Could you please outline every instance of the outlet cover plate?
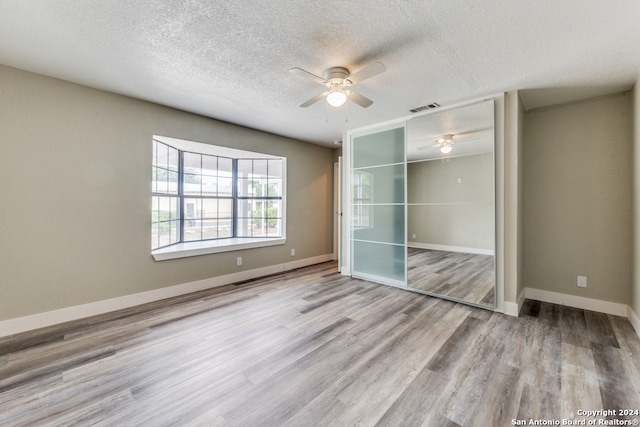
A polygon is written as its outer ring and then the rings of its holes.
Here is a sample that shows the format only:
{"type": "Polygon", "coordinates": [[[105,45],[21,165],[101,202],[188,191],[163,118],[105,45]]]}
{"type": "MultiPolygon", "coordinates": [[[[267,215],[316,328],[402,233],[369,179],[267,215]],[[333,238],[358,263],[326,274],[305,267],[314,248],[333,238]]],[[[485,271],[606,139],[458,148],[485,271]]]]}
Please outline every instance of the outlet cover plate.
{"type": "Polygon", "coordinates": [[[587,277],[585,276],[577,276],[577,286],[582,288],[586,288],[587,286],[587,277]]]}

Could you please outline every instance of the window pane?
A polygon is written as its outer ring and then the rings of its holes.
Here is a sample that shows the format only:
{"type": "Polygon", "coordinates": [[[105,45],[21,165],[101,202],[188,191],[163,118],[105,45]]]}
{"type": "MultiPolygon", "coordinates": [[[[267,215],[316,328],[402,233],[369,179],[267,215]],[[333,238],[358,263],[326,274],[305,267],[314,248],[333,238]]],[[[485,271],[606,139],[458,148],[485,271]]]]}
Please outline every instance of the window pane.
{"type": "Polygon", "coordinates": [[[179,226],[178,221],[163,221],[158,223],[155,231],[158,236],[158,247],[168,246],[179,241],[179,237],[178,230],[179,226]]]}
{"type": "MultiPolygon", "coordinates": [[[[157,192],[157,175],[158,169],[155,165],[153,166],[152,167],[152,191],[153,193],[157,192]]],[[[155,143],[154,146],[155,148],[155,143]]]]}
{"type": "Polygon", "coordinates": [[[238,210],[237,214],[239,217],[243,217],[250,218],[251,216],[251,205],[252,201],[250,200],[238,200],[238,210]]]}
{"type": "Polygon", "coordinates": [[[170,200],[171,219],[173,220],[177,220],[179,219],[179,215],[178,198],[173,196],[170,200]]]}
{"type": "Polygon", "coordinates": [[[152,223],[154,223],[158,222],[158,197],[154,196],[152,198],[151,208],[152,212],[152,223]]]}
{"type": "Polygon", "coordinates": [[[237,182],[237,186],[238,196],[241,197],[245,197],[249,196],[249,180],[247,179],[238,179],[237,182]]]}
{"type": "Polygon", "coordinates": [[[268,174],[269,178],[282,178],[282,160],[277,160],[269,159],[268,162],[268,174]]]}
{"type": "Polygon", "coordinates": [[[178,228],[179,220],[178,197],[171,197],[153,196],[151,205],[152,217],[152,249],[178,242],[179,240],[179,232],[178,228]]]}
{"type": "Polygon", "coordinates": [[[252,237],[266,237],[267,235],[266,222],[263,218],[252,218],[251,223],[251,227],[252,237]]]}
{"type": "Polygon", "coordinates": [[[218,160],[218,175],[220,176],[224,176],[231,177],[232,173],[232,163],[233,163],[232,159],[223,157],[219,157],[218,160]]]}
{"type": "Polygon", "coordinates": [[[170,194],[178,194],[178,176],[179,176],[178,172],[170,171],[167,174],[167,179],[168,183],[167,185],[166,192],[170,194]]]}
{"type": "Polygon", "coordinates": [[[268,194],[266,194],[270,197],[281,197],[282,195],[282,180],[280,179],[274,179],[270,178],[268,182],[268,194]]]}
{"type": "Polygon", "coordinates": [[[184,216],[185,220],[200,219],[200,213],[201,209],[200,204],[200,199],[184,199],[184,216]]]}
{"type": "Polygon", "coordinates": [[[248,197],[266,197],[266,191],[267,179],[260,179],[254,178],[248,182],[248,197]]]}
{"type": "Polygon", "coordinates": [[[152,222],[151,227],[151,246],[152,250],[158,248],[159,246],[159,224],[156,222],[152,222]]]}
{"type": "Polygon", "coordinates": [[[171,231],[172,235],[171,237],[172,241],[171,242],[172,244],[177,243],[180,241],[180,225],[179,221],[172,221],[171,224],[171,231]]]}
{"type": "Polygon", "coordinates": [[[154,167],[154,176],[155,180],[154,185],[154,192],[166,193],[168,188],[167,181],[168,177],[167,174],[167,170],[162,168],[154,167]]]}
{"type": "Polygon", "coordinates": [[[268,161],[265,159],[254,159],[253,162],[253,175],[255,176],[266,177],[267,175],[267,169],[268,161]]]}
{"type": "Polygon", "coordinates": [[[218,159],[216,156],[204,155],[202,157],[202,174],[205,175],[213,175],[213,176],[217,175],[217,167],[218,159]]]}
{"type": "Polygon", "coordinates": [[[280,200],[270,200],[266,202],[267,206],[265,218],[281,218],[282,216],[281,211],[282,201],[280,200]]]}
{"type": "Polygon", "coordinates": [[[158,197],[158,221],[166,221],[171,220],[171,203],[169,197],[158,197]]]}
{"type": "Polygon", "coordinates": [[[179,151],[176,149],[172,147],[167,147],[169,148],[168,157],[168,169],[175,171],[178,171],[179,161],[179,151]]]}
{"type": "Polygon", "coordinates": [[[218,202],[218,217],[221,218],[232,218],[232,200],[230,199],[219,199],[218,202]]]}
{"type": "Polygon", "coordinates": [[[213,196],[217,196],[217,177],[213,176],[202,176],[202,195],[213,196]]]}
{"type": "Polygon", "coordinates": [[[166,145],[161,143],[157,143],[156,154],[156,165],[163,168],[168,169],[169,163],[169,147],[166,145]]]}
{"type": "Polygon", "coordinates": [[[217,229],[218,221],[214,219],[207,219],[202,221],[202,240],[217,239],[217,229]]]}
{"type": "Polygon", "coordinates": [[[222,176],[218,178],[218,186],[217,188],[218,192],[218,196],[225,197],[231,197],[233,189],[232,186],[233,181],[231,177],[224,177],[222,176]]]}
{"type": "Polygon", "coordinates": [[[202,166],[201,160],[203,159],[201,154],[192,153],[188,152],[184,152],[183,157],[185,172],[195,173],[200,174],[200,170],[202,166]]]}
{"type": "Polygon", "coordinates": [[[238,177],[241,178],[248,178],[252,173],[252,160],[250,159],[238,159],[237,161],[238,177]]]}
{"type": "Polygon", "coordinates": [[[282,219],[268,219],[267,222],[268,222],[267,235],[269,237],[281,237],[282,235],[281,228],[282,230],[282,219]]]}
{"type": "Polygon", "coordinates": [[[184,179],[183,185],[184,187],[184,194],[193,195],[201,195],[201,175],[189,174],[186,173],[183,175],[184,179]]]}
{"type": "Polygon", "coordinates": [[[189,220],[185,219],[184,224],[184,241],[194,241],[202,239],[202,232],[201,234],[202,226],[202,221],[198,220],[189,220]]]}
{"type": "Polygon", "coordinates": [[[218,203],[217,199],[203,199],[201,203],[202,205],[202,211],[201,218],[206,219],[217,219],[218,215],[218,203]]]}
{"type": "Polygon", "coordinates": [[[228,238],[232,237],[231,219],[226,219],[226,220],[222,220],[218,222],[218,238],[228,238]]]}
{"type": "Polygon", "coordinates": [[[171,244],[171,225],[170,227],[171,222],[167,221],[168,222],[162,222],[158,223],[159,225],[159,247],[167,246],[167,245],[171,244]]]}
{"type": "Polygon", "coordinates": [[[237,236],[240,237],[251,237],[251,231],[249,226],[250,222],[250,218],[240,217],[239,217],[237,221],[237,236]]]}

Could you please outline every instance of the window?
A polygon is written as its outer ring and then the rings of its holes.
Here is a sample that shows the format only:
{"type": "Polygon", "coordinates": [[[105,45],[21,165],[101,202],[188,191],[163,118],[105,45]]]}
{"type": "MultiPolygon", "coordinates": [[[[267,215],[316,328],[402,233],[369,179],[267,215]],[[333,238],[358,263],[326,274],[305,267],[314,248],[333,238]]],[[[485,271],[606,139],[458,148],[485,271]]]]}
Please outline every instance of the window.
{"type": "Polygon", "coordinates": [[[283,244],[285,236],[284,193],[284,182],[286,159],[282,157],[156,136],[153,140],[152,191],[152,253],[157,260],[157,255],[162,254],[161,259],[189,256],[189,250],[197,247],[199,255],[206,247],[214,248],[208,253],[239,249],[238,245],[264,246],[271,243],[283,244]],[[164,256],[174,252],[184,252],[175,256],[164,256]]]}

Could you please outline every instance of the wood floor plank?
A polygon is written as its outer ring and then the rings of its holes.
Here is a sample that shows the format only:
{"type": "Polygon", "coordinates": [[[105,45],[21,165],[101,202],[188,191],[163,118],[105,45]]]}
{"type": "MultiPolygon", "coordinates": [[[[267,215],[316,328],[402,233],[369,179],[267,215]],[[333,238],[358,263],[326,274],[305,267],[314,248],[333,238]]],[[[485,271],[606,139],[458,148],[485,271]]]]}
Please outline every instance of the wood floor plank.
{"type": "Polygon", "coordinates": [[[483,425],[499,426],[506,425],[510,425],[510,421],[515,418],[521,403],[515,398],[520,380],[521,370],[513,366],[502,364],[498,364],[492,371],[491,376],[486,383],[474,414],[473,418],[477,420],[482,420],[483,425]],[[512,398],[505,398],[507,396],[512,398]]]}
{"type": "Polygon", "coordinates": [[[562,306],[561,317],[560,323],[562,334],[562,342],[580,346],[587,348],[591,348],[591,343],[585,317],[584,310],[579,309],[566,306],[562,306]]]}
{"type": "Polygon", "coordinates": [[[591,342],[608,346],[619,348],[619,345],[608,316],[603,313],[598,313],[591,311],[585,311],[585,319],[588,331],[589,331],[589,338],[591,342]]]}
{"type": "MultiPolygon", "coordinates": [[[[508,425],[513,418],[574,418],[578,409],[596,409],[614,405],[640,406],[640,340],[627,319],[528,300],[520,318],[339,275],[333,262],[173,298],[36,331],[0,339],[0,426],[57,426],[62,425],[135,426],[281,426],[408,425],[441,426],[508,425]]],[[[453,264],[443,257],[439,269],[441,276],[453,264]]],[[[466,281],[450,284],[455,289],[466,281]]]]}
{"type": "Polygon", "coordinates": [[[588,419],[578,414],[578,410],[586,408],[604,408],[600,393],[599,381],[592,350],[566,343],[562,343],[561,398],[561,403],[560,414],[563,419],[588,419]]]}
{"type": "Polygon", "coordinates": [[[598,376],[600,388],[600,393],[604,408],[612,408],[616,409],[625,408],[640,408],[640,394],[637,385],[638,378],[634,378],[633,371],[627,368],[626,364],[622,362],[623,354],[618,348],[597,344],[593,344],[593,355],[598,376]]]}
{"type": "MultiPolygon", "coordinates": [[[[515,419],[522,420],[540,419],[549,420],[554,419],[560,411],[560,401],[557,394],[530,386],[529,384],[525,384],[522,391],[517,414],[515,419]]],[[[506,425],[510,424],[503,421],[502,424],[506,425]]]]}
{"type": "Polygon", "coordinates": [[[442,384],[446,382],[446,376],[441,373],[432,371],[426,368],[421,371],[405,389],[395,402],[387,410],[375,425],[378,426],[420,426],[425,421],[430,410],[442,391],[442,384]]]}
{"type": "Polygon", "coordinates": [[[620,350],[627,360],[634,360],[636,363],[627,364],[626,366],[629,370],[640,394],[640,340],[637,339],[638,335],[629,321],[625,318],[618,316],[608,315],[609,319],[620,346],[620,350]]]}
{"type": "Polygon", "coordinates": [[[540,309],[537,317],[539,322],[545,324],[549,326],[560,326],[560,322],[562,311],[562,306],[545,302],[540,302],[540,309]]]}

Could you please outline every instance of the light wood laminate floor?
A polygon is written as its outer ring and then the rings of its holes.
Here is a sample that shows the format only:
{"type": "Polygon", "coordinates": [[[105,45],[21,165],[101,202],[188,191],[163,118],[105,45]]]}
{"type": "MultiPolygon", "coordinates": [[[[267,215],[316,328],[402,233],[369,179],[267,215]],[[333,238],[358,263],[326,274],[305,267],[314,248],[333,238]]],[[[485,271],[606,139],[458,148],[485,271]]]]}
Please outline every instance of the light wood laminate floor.
{"type": "Polygon", "coordinates": [[[82,425],[115,426],[399,426],[509,426],[512,419],[543,419],[579,418],[577,410],[640,408],[640,340],[625,318],[527,300],[519,318],[338,275],[334,263],[328,263],[254,281],[210,290],[40,331],[0,339],[0,426],[82,425]]]}
{"type": "Polygon", "coordinates": [[[475,254],[416,248],[408,248],[408,286],[412,288],[453,299],[491,308],[495,307],[494,295],[495,279],[494,257],[490,255],[475,254]]]}

